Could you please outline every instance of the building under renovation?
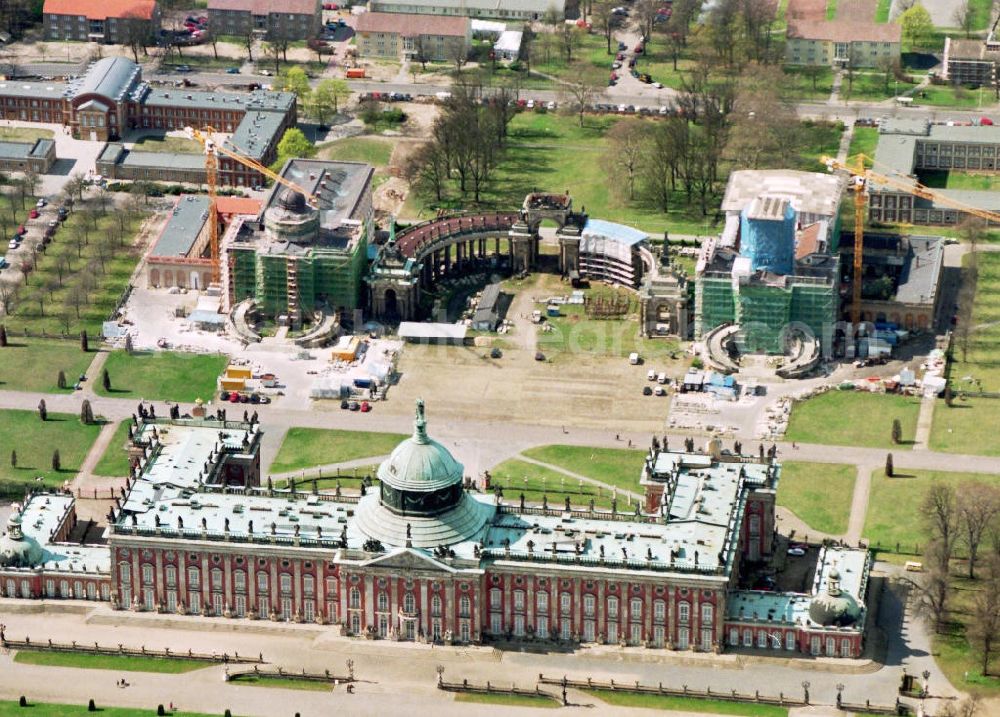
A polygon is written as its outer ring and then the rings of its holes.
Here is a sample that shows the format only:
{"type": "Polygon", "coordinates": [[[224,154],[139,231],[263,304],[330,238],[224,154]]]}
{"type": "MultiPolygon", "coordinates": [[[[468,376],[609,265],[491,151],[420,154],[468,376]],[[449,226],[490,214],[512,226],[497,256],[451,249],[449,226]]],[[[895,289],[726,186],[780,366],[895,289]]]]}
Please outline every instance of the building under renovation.
{"type": "Polygon", "coordinates": [[[695,335],[699,338],[722,324],[738,324],[737,344],[743,352],[782,353],[790,336],[808,334],[820,339],[831,335],[839,306],[838,212],[845,179],[831,175],[788,170],[746,170],[732,173],[721,205],[727,220],[720,238],[704,242],[697,266],[695,290],[695,335]]]}
{"type": "Polygon", "coordinates": [[[373,167],[361,163],[292,159],[281,170],[282,177],[300,187],[305,193],[277,183],[271,191],[260,215],[233,222],[223,239],[224,291],[233,307],[249,298],[264,316],[295,327],[315,318],[318,312],[346,317],[362,306],[362,277],[367,266],[367,246],[373,230],[372,183],[373,167]]]}

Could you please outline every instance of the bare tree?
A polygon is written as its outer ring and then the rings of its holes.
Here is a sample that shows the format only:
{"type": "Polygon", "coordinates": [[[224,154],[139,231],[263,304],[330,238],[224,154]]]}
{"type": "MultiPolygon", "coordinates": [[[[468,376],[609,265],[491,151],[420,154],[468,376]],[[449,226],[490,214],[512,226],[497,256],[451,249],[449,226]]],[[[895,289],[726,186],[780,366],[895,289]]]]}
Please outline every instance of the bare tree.
{"type": "Polygon", "coordinates": [[[954,553],[954,544],[958,534],[959,524],[959,513],[955,490],[950,484],[935,480],[928,489],[921,506],[921,515],[931,540],[937,544],[937,548],[933,555],[940,561],[939,567],[947,574],[948,563],[954,553]]]}
{"type": "Polygon", "coordinates": [[[583,127],[585,113],[590,110],[594,99],[601,90],[599,80],[593,67],[586,63],[578,62],[571,66],[570,80],[562,86],[565,97],[563,104],[570,111],[578,115],[579,125],[583,127]]]}
{"type": "Polygon", "coordinates": [[[950,595],[950,589],[947,553],[940,541],[936,540],[928,544],[924,554],[926,565],[925,571],[918,580],[910,582],[917,589],[915,605],[917,612],[931,619],[935,632],[941,632],[946,618],[948,602],[950,595]]]}
{"type": "Polygon", "coordinates": [[[132,51],[135,62],[139,63],[139,50],[141,49],[144,55],[147,54],[147,47],[152,40],[151,22],[135,12],[128,12],[118,20],[120,42],[132,51]]]}
{"type": "Polygon", "coordinates": [[[455,65],[456,72],[460,74],[467,61],[468,63],[469,49],[464,38],[451,38],[446,41],[445,49],[447,58],[455,65]]]}
{"type": "Polygon", "coordinates": [[[563,23],[556,32],[561,50],[565,55],[565,60],[567,65],[571,65],[573,61],[573,54],[580,46],[582,42],[582,34],[580,30],[577,26],[567,23],[563,23]]]}
{"type": "Polygon", "coordinates": [[[647,122],[637,119],[623,119],[611,127],[606,134],[608,149],[608,164],[612,169],[611,175],[612,187],[624,189],[624,198],[628,201],[634,200],[638,175],[641,167],[643,156],[648,150],[650,142],[650,128],[647,122]]]}
{"type": "Polygon", "coordinates": [[[433,193],[436,202],[442,202],[449,175],[449,164],[446,156],[439,143],[432,141],[425,143],[408,157],[403,169],[405,178],[415,189],[433,193]]]}
{"type": "Polygon", "coordinates": [[[252,63],[254,61],[252,53],[254,45],[256,41],[256,37],[254,29],[251,23],[251,25],[241,36],[242,43],[247,53],[247,60],[252,63]]]}
{"type": "Polygon", "coordinates": [[[989,667],[1000,640],[1000,559],[993,557],[989,565],[989,574],[985,583],[974,599],[970,622],[967,633],[971,644],[979,654],[981,670],[984,676],[989,675],[989,667]]]}
{"type": "Polygon", "coordinates": [[[604,36],[606,40],[607,53],[612,55],[612,45],[613,31],[616,25],[616,16],[613,12],[616,4],[611,0],[597,0],[592,7],[591,20],[592,26],[598,29],[604,36]]]}
{"type": "Polygon", "coordinates": [[[952,19],[956,26],[965,32],[966,38],[969,38],[974,27],[976,18],[976,10],[969,0],[964,0],[954,8],[952,19]]]}
{"type": "Polygon", "coordinates": [[[990,485],[980,481],[965,481],[958,488],[956,502],[956,507],[961,538],[968,551],[968,578],[975,579],[975,565],[981,543],[990,528],[1000,515],[1000,491],[990,485]]]}

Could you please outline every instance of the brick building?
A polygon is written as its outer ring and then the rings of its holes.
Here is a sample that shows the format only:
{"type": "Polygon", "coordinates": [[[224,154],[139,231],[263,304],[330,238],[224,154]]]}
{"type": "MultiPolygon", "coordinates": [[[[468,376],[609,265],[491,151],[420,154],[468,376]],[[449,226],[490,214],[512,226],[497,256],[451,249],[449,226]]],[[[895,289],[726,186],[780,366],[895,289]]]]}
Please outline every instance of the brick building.
{"type": "MultiPolygon", "coordinates": [[[[296,98],[293,93],[259,90],[248,93],[208,92],[174,88],[153,88],[143,80],[140,66],[124,57],[107,57],[91,64],[83,75],[66,83],[0,81],[0,119],[63,124],[78,138],[105,142],[119,140],[125,132],[134,129],[180,130],[188,126],[200,127],[210,126],[221,132],[231,134],[231,143],[253,159],[265,165],[275,161],[277,144],[286,128],[296,125],[296,98]]],[[[204,161],[202,155],[185,156],[127,150],[121,145],[111,145],[102,152],[98,161],[98,171],[111,178],[204,182],[204,161]]],[[[219,157],[219,182],[230,185],[253,185],[263,181],[259,173],[226,157],[219,157]]]]}
{"type": "MultiPolygon", "coordinates": [[[[422,404],[418,404],[413,436],[400,444],[378,470],[380,484],[360,496],[322,494],[307,485],[281,490],[259,486],[260,427],[251,423],[152,419],[132,423],[132,477],[109,515],[108,543],[90,599],[110,599],[118,609],[328,624],[349,636],[428,642],[473,643],[508,640],[554,644],[609,643],[658,649],[718,651],[727,647],[857,657],[862,649],[869,561],[866,551],[830,547],[821,551],[810,593],[778,593],[738,589],[741,573],[774,550],[774,496],[781,468],[775,463],[721,452],[716,440],[705,453],[675,452],[654,443],[643,470],[644,503],[627,512],[580,506],[525,506],[523,499],[473,490],[460,463],[427,433],[422,404]]],[[[40,597],[52,566],[41,561],[65,532],[34,521],[47,497],[35,495],[16,516],[0,546],[0,584],[9,596],[40,597]]]]}
{"type": "Polygon", "coordinates": [[[208,0],[208,14],[210,26],[216,34],[244,37],[251,33],[257,34],[269,40],[305,40],[317,37],[322,29],[322,12],[319,0],[284,0],[280,2],[273,0],[208,0]]]}
{"type": "Polygon", "coordinates": [[[127,44],[132,41],[152,42],[160,25],[160,10],[155,0],[104,0],[97,2],[86,0],[45,0],[43,8],[44,39],[52,41],[79,41],[112,44],[127,44]]]}

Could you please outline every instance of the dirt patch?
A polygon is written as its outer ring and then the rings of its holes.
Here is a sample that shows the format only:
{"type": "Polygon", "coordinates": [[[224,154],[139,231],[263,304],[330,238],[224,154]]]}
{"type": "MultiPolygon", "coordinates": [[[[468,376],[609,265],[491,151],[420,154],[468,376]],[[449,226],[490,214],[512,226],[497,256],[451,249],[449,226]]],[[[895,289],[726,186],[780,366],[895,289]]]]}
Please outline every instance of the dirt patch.
{"type": "Polygon", "coordinates": [[[373,204],[377,222],[388,216],[397,216],[401,210],[409,190],[409,185],[407,181],[399,177],[390,176],[386,181],[376,188],[373,194],[373,204]]]}

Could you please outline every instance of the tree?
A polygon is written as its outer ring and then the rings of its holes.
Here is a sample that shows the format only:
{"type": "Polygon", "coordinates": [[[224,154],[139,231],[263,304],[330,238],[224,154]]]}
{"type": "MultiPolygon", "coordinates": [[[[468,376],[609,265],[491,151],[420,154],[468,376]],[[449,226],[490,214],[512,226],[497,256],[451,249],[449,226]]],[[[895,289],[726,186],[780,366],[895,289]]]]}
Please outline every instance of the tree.
{"type": "Polygon", "coordinates": [[[302,131],[296,127],[289,127],[285,131],[277,146],[278,157],[272,167],[276,172],[282,167],[288,159],[310,157],[315,154],[316,148],[306,137],[302,131]]]}
{"type": "Polygon", "coordinates": [[[594,99],[601,90],[594,68],[587,63],[578,62],[571,66],[570,79],[563,86],[566,97],[565,105],[578,115],[579,125],[583,127],[585,113],[589,110],[594,99]]]}
{"type": "Polygon", "coordinates": [[[90,425],[94,423],[94,415],[90,401],[85,399],[81,405],[81,414],[80,419],[83,424],[90,425]]]}
{"type": "Polygon", "coordinates": [[[320,125],[325,125],[327,116],[339,112],[339,103],[350,96],[350,88],[344,80],[336,79],[323,79],[312,92],[309,101],[309,109],[320,125]]]}
{"type": "Polygon", "coordinates": [[[131,354],[133,351],[133,345],[131,337],[131,334],[126,334],[124,346],[124,349],[127,354],[131,354]]]}
{"type": "Polygon", "coordinates": [[[65,389],[67,384],[66,381],[66,376],[64,370],[59,370],[57,377],[57,387],[61,389],[65,389]]]}
{"type": "Polygon", "coordinates": [[[636,184],[644,153],[648,150],[651,132],[648,123],[639,119],[623,119],[612,126],[605,135],[608,147],[607,166],[612,168],[610,175],[613,187],[624,191],[624,197],[628,202],[635,199],[636,184]]]}
{"type": "Polygon", "coordinates": [[[12,450],[10,456],[10,463],[12,468],[17,468],[17,457],[16,450],[12,450]]]}
{"type": "Polygon", "coordinates": [[[47,421],[47,408],[45,400],[41,399],[37,407],[38,414],[41,421],[47,421]]]}
{"type": "Polygon", "coordinates": [[[886,457],[885,468],[884,472],[886,477],[892,478],[894,474],[893,458],[892,453],[888,453],[886,457]]]}
{"type": "Polygon", "coordinates": [[[69,198],[76,196],[79,201],[83,201],[83,192],[86,185],[86,181],[83,175],[78,172],[74,172],[63,186],[63,193],[69,198]]]}
{"type": "Polygon", "coordinates": [[[601,31],[605,38],[607,51],[609,55],[613,53],[612,46],[613,30],[617,23],[617,17],[613,12],[616,4],[611,0],[596,0],[591,9],[591,18],[592,26],[601,31]]]}
{"type": "Polygon", "coordinates": [[[285,71],[281,81],[281,85],[283,90],[291,92],[295,94],[298,102],[301,106],[305,106],[309,98],[311,91],[308,77],[303,69],[297,66],[292,66],[285,71]]]}
{"type": "Polygon", "coordinates": [[[935,632],[941,632],[945,621],[947,606],[950,595],[950,589],[947,554],[944,548],[937,539],[928,544],[925,553],[926,570],[918,581],[910,581],[917,590],[917,595],[915,605],[917,612],[931,618],[935,632]]]}
{"type": "Polygon", "coordinates": [[[437,142],[431,141],[422,144],[419,148],[408,157],[403,169],[407,181],[417,190],[432,193],[437,202],[442,202],[449,175],[449,166],[448,159],[441,146],[437,142]]]}
{"type": "Polygon", "coordinates": [[[981,671],[984,676],[989,674],[990,663],[1000,640],[1000,558],[994,556],[990,565],[989,577],[974,599],[971,617],[967,632],[970,643],[979,654],[981,671]]]}
{"type": "Polygon", "coordinates": [[[900,444],[902,440],[902,432],[901,423],[899,419],[893,419],[891,433],[892,442],[895,444],[900,444]]]}
{"type": "MultiPolygon", "coordinates": [[[[8,343],[7,335],[5,325],[0,325],[0,347],[7,347],[8,343]]],[[[6,311],[6,307],[4,310],[6,311]]]]}
{"type": "Polygon", "coordinates": [[[266,58],[273,60],[274,66],[274,74],[279,76],[280,70],[280,64],[283,52],[283,47],[281,42],[277,41],[271,41],[263,43],[263,51],[266,58]]]}
{"type": "Polygon", "coordinates": [[[788,166],[793,160],[800,146],[800,124],[793,107],[780,96],[784,73],[777,67],[752,65],[739,77],[725,149],[726,158],[737,168],[753,169],[788,166]]]}
{"type": "Polygon", "coordinates": [[[85,353],[89,351],[89,345],[88,336],[85,329],[80,331],[80,345],[81,351],[85,352],[85,353]]]}
{"type": "Polygon", "coordinates": [[[899,73],[900,67],[898,59],[891,56],[881,56],[876,61],[876,68],[881,71],[883,75],[883,91],[888,95],[890,80],[899,73]]]}
{"type": "Polygon", "coordinates": [[[105,392],[110,393],[111,391],[111,380],[107,369],[105,368],[102,372],[102,385],[105,392]]]}
{"type": "Polygon", "coordinates": [[[925,48],[932,44],[935,32],[933,22],[929,13],[921,4],[917,3],[901,14],[899,20],[902,30],[902,42],[910,49],[925,48]]]}
{"type": "Polygon", "coordinates": [[[446,40],[445,47],[445,56],[455,65],[456,73],[461,73],[464,66],[468,61],[469,49],[464,37],[460,38],[450,38],[446,40]]]}
{"type": "Polygon", "coordinates": [[[942,562],[939,566],[943,572],[947,573],[948,562],[953,554],[959,519],[955,489],[946,483],[935,480],[928,489],[921,506],[920,512],[928,533],[932,540],[938,544],[938,550],[933,555],[942,562]]]}
{"type": "Polygon", "coordinates": [[[561,50],[565,53],[566,65],[572,64],[573,58],[573,53],[579,48],[582,43],[582,32],[575,24],[564,23],[557,29],[556,33],[561,50]]]}
{"type": "Polygon", "coordinates": [[[139,50],[141,49],[144,55],[147,53],[146,48],[152,39],[150,22],[136,13],[130,11],[118,20],[119,42],[126,46],[132,51],[135,62],[139,63],[139,50]]]}
{"type": "Polygon", "coordinates": [[[965,32],[966,38],[970,37],[975,25],[976,15],[975,7],[971,4],[969,0],[962,0],[961,4],[955,7],[952,18],[956,26],[965,32]]]}
{"type": "Polygon", "coordinates": [[[960,484],[956,499],[956,505],[961,539],[968,551],[968,578],[975,579],[975,566],[981,542],[1000,514],[1000,491],[988,484],[978,481],[966,481],[960,484]]]}

